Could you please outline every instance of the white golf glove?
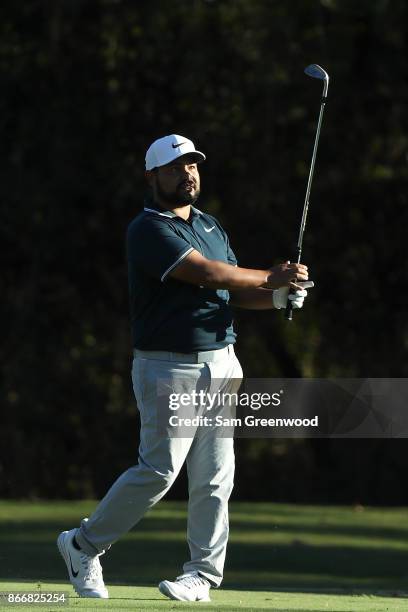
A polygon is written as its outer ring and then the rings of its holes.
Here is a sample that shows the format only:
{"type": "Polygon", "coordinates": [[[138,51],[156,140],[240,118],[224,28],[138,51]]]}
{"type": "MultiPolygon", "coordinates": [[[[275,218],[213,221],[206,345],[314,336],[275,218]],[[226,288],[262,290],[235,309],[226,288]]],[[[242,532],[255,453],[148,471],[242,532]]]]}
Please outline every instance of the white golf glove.
{"type": "Polygon", "coordinates": [[[313,281],[306,281],[302,282],[297,282],[296,284],[304,288],[299,289],[294,292],[289,294],[289,287],[282,287],[278,289],[273,291],[273,304],[276,309],[286,308],[288,298],[290,301],[291,299],[293,309],[298,309],[302,308],[305,299],[307,295],[306,288],[310,288],[314,286],[313,281]]]}

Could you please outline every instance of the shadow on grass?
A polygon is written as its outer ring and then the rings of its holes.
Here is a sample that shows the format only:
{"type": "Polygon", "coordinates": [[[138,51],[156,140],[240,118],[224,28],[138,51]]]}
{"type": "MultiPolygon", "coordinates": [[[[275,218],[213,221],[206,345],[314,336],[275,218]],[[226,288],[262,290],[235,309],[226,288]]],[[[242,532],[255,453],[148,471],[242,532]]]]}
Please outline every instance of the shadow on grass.
{"type": "MultiPolygon", "coordinates": [[[[358,545],[358,537],[378,537],[380,532],[385,536],[397,539],[396,533],[405,538],[405,530],[381,527],[379,533],[374,527],[366,528],[339,526],[284,525],[280,522],[277,529],[292,531],[296,538],[288,537],[288,543],[274,545],[258,542],[233,542],[229,543],[224,587],[253,589],[331,592],[335,589],[356,590],[369,593],[407,588],[408,552],[387,546],[377,547],[358,545]],[[322,533],[342,534],[355,537],[357,545],[352,547],[328,545],[306,545],[301,542],[301,534],[322,533]]],[[[179,518],[174,519],[148,516],[135,528],[136,538],[124,538],[111,549],[102,559],[106,583],[128,585],[155,584],[164,578],[172,578],[179,574],[183,563],[188,557],[188,549],[185,538],[186,521],[179,518]],[[151,537],[152,532],[157,534],[157,538],[151,537]],[[171,532],[172,538],[166,537],[171,532]]],[[[3,521],[0,525],[0,580],[8,580],[48,582],[66,580],[65,566],[56,548],[55,539],[60,531],[74,526],[61,520],[3,521]]],[[[247,535],[253,533],[256,540],[258,530],[272,528],[266,524],[257,524],[255,516],[253,521],[232,521],[233,532],[245,531],[247,535]]]]}
{"type": "MultiPolygon", "coordinates": [[[[291,533],[295,535],[327,535],[352,537],[357,539],[364,538],[395,540],[399,542],[408,540],[408,524],[406,529],[400,527],[384,526],[379,527],[375,524],[361,525],[337,525],[318,521],[314,524],[298,522],[294,524],[290,521],[284,519],[256,522],[256,514],[253,520],[243,520],[235,517],[232,512],[230,517],[231,529],[234,533],[250,532],[256,536],[257,532],[273,531],[291,533]]],[[[180,518],[151,516],[144,518],[140,527],[136,527],[137,531],[175,532],[186,533],[186,518],[180,518]]],[[[7,521],[7,523],[0,523],[0,539],[5,530],[11,529],[16,533],[16,526],[19,530],[22,524],[29,534],[42,533],[44,529],[48,530],[48,522],[37,521],[7,521]]],[[[61,529],[69,529],[73,527],[66,524],[60,525],[61,529]]]]}

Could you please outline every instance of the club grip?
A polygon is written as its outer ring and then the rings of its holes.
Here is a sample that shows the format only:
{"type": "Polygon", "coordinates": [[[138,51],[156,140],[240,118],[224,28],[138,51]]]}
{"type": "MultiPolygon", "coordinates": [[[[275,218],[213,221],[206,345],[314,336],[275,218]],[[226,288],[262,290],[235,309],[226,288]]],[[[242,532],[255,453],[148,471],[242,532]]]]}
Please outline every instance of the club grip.
{"type": "MultiPolygon", "coordinates": [[[[292,321],[293,315],[293,308],[292,301],[288,299],[287,302],[287,304],[285,310],[285,319],[289,321],[292,321]]],[[[291,289],[289,293],[293,293],[293,291],[291,289]]]]}

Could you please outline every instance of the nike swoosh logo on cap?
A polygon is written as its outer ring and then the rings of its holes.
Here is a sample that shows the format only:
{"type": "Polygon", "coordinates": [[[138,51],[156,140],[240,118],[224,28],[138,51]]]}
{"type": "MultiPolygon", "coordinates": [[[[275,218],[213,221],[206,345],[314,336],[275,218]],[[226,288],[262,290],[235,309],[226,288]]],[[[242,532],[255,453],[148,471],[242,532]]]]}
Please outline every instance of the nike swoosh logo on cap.
{"type": "Polygon", "coordinates": [[[183,144],[187,144],[184,142],[176,144],[172,144],[172,148],[174,148],[174,149],[179,147],[183,145],[183,144]]]}
{"type": "Polygon", "coordinates": [[[70,555],[70,554],[68,551],[70,561],[70,565],[72,574],[75,578],[78,576],[79,570],[75,572],[73,567],[72,565],[72,561],[70,555]]]}

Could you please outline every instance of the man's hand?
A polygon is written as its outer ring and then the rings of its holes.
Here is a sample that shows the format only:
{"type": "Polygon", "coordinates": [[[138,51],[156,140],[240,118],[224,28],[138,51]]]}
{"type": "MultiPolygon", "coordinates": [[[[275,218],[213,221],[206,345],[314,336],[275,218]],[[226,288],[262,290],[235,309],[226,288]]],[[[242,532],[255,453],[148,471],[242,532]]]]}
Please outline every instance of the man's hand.
{"type": "Polygon", "coordinates": [[[294,263],[286,262],[285,263],[269,268],[267,280],[264,286],[265,288],[274,289],[278,289],[282,287],[288,287],[295,290],[303,288],[298,284],[298,281],[308,281],[308,269],[306,265],[294,263]]]}
{"type": "Polygon", "coordinates": [[[278,289],[273,291],[273,304],[276,309],[286,308],[288,298],[290,301],[291,299],[293,309],[298,309],[302,308],[305,299],[307,295],[306,287],[309,288],[314,286],[313,281],[308,281],[306,282],[299,282],[297,286],[304,287],[298,289],[293,293],[289,294],[289,289],[286,287],[282,287],[278,289]]]}

